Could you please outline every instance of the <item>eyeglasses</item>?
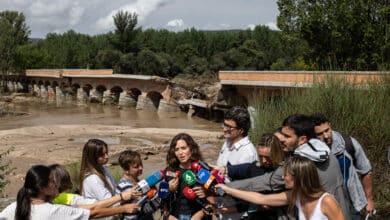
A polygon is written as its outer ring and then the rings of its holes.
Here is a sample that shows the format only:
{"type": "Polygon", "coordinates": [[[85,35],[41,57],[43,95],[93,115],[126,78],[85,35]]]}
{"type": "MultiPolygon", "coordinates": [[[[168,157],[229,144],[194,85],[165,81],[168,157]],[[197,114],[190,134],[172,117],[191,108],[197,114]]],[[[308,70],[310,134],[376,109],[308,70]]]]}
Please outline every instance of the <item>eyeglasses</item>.
{"type": "Polygon", "coordinates": [[[224,129],[227,129],[231,131],[238,128],[239,127],[234,127],[229,125],[225,123],[224,123],[220,126],[224,129]]]}

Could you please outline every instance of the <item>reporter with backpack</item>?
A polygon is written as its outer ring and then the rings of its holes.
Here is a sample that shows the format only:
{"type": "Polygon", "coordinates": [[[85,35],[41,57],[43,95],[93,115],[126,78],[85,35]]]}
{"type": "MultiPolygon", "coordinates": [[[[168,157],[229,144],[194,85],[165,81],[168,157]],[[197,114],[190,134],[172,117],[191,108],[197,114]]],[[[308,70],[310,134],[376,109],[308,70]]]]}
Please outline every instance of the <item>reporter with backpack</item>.
{"type": "Polygon", "coordinates": [[[340,168],[344,178],[344,182],[347,187],[349,193],[351,206],[351,211],[353,219],[360,219],[360,211],[365,207],[366,213],[372,216],[375,211],[375,205],[373,198],[372,167],[362,147],[358,141],[351,137],[332,130],[330,125],[330,121],[326,116],[321,113],[316,113],[311,115],[315,127],[314,127],[317,138],[325,142],[330,147],[331,151],[337,158],[339,162],[340,168]]]}

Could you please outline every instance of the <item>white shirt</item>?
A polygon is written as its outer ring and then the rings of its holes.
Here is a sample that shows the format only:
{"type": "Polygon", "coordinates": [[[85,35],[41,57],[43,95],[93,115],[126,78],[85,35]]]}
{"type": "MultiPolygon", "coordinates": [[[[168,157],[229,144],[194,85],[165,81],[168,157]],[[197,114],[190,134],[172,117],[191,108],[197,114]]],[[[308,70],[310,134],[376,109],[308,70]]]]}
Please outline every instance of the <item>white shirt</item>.
{"type": "MultiPolygon", "coordinates": [[[[90,215],[90,211],[88,209],[76,208],[64,205],[59,205],[48,203],[41,204],[31,205],[31,220],[51,220],[55,219],[78,220],[88,220],[90,215]]],[[[15,218],[16,202],[13,202],[3,210],[0,214],[0,220],[14,220],[15,218]]]]}
{"type": "Polygon", "coordinates": [[[232,165],[235,165],[245,163],[251,163],[255,161],[258,161],[258,155],[256,149],[253,144],[249,139],[248,136],[246,136],[234,144],[232,145],[229,141],[225,141],[222,147],[217,160],[217,166],[225,166],[229,163],[228,162],[232,165]]]}
{"type": "MultiPolygon", "coordinates": [[[[91,199],[101,200],[109,198],[111,198],[113,195],[105,186],[103,181],[96,174],[92,174],[87,176],[86,176],[83,181],[83,190],[82,195],[87,198],[93,198],[91,199]]],[[[104,173],[108,182],[113,190],[115,190],[116,186],[115,182],[112,177],[107,168],[103,166],[104,173]]]]}
{"type": "Polygon", "coordinates": [[[324,215],[325,214],[321,211],[322,201],[325,196],[330,195],[331,197],[331,194],[327,193],[323,193],[320,198],[319,198],[314,210],[313,211],[309,219],[306,219],[301,206],[300,199],[297,199],[296,204],[298,211],[299,219],[302,220],[328,220],[328,217],[324,215]]]}

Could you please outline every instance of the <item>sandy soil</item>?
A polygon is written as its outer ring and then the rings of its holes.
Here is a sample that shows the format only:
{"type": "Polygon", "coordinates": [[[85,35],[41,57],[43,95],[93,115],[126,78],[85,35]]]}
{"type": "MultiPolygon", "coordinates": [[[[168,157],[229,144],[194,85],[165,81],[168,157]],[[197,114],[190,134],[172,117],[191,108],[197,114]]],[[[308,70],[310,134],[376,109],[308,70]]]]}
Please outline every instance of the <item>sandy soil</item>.
{"type": "Polygon", "coordinates": [[[56,163],[65,164],[79,161],[81,157],[81,152],[83,145],[89,137],[101,138],[109,144],[110,163],[115,163],[118,155],[122,150],[127,149],[139,150],[143,156],[144,162],[144,175],[146,176],[155,170],[164,168],[166,153],[170,139],[176,134],[180,132],[186,132],[193,136],[201,147],[204,159],[208,162],[212,163],[216,160],[218,152],[223,140],[221,140],[221,132],[214,132],[198,130],[172,129],[150,128],[132,128],[124,126],[88,125],[61,125],[57,126],[40,126],[0,131],[0,152],[12,147],[13,149],[7,157],[12,161],[11,166],[16,169],[7,177],[10,182],[6,188],[5,192],[7,197],[16,197],[16,194],[23,182],[23,178],[27,169],[35,164],[47,164],[56,163]]]}

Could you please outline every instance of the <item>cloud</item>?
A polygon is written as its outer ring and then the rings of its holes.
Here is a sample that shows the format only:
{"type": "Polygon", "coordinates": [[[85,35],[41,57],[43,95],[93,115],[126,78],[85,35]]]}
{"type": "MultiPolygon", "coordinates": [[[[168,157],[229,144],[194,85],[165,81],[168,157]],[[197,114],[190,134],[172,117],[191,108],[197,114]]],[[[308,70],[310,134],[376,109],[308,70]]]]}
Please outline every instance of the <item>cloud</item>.
{"type": "Polygon", "coordinates": [[[184,22],[183,19],[175,19],[173,20],[172,20],[168,22],[167,22],[166,26],[171,27],[178,28],[182,28],[184,26],[184,22]]]}
{"type": "Polygon", "coordinates": [[[270,22],[264,25],[267,26],[272,30],[281,30],[277,27],[276,23],[272,22],[270,22]]]}
{"type": "Polygon", "coordinates": [[[250,24],[247,26],[250,30],[254,30],[256,26],[255,24],[250,24]]]}
{"type": "Polygon", "coordinates": [[[141,22],[153,12],[159,8],[162,7],[171,2],[171,0],[137,0],[133,3],[128,4],[122,6],[117,9],[113,10],[107,15],[106,16],[99,19],[98,20],[95,24],[95,28],[100,31],[106,31],[114,28],[113,16],[119,12],[120,10],[125,11],[127,11],[131,13],[136,13],[138,16],[138,20],[140,24],[141,22]]]}

